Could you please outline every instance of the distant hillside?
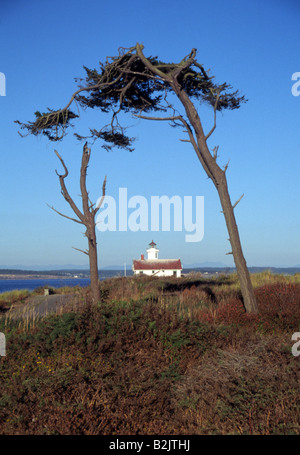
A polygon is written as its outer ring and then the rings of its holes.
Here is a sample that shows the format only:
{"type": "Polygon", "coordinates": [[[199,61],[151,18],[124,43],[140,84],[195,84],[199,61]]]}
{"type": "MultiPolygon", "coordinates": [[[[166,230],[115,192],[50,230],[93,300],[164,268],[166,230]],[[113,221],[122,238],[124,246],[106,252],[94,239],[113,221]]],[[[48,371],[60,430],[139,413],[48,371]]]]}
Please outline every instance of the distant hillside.
{"type": "Polygon", "coordinates": [[[208,268],[206,267],[213,268],[226,268],[230,267],[221,262],[202,262],[202,263],[184,264],[183,265],[185,269],[204,268],[208,268]]]}
{"type": "MultiPolygon", "coordinates": [[[[35,270],[13,269],[5,268],[7,269],[0,269],[0,278],[4,275],[26,276],[28,278],[41,276],[67,277],[72,277],[76,276],[82,278],[89,278],[89,270],[85,269],[75,269],[49,270],[35,270]]],[[[210,274],[221,273],[227,274],[236,272],[236,268],[227,266],[221,267],[215,266],[213,267],[208,266],[204,267],[183,267],[183,274],[194,272],[206,273],[210,274]]],[[[277,267],[249,267],[249,273],[259,273],[268,270],[275,274],[280,274],[293,275],[296,273],[300,273],[300,267],[279,268],[277,267]]],[[[109,268],[99,269],[99,275],[101,279],[119,276],[124,276],[125,274],[124,268],[116,266],[113,269],[109,268]]],[[[129,266],[126,270],[126,276],[131,276],[134,274],[129,266]]]]}
{"type": "Polygon", "coordinates": [[[51,264],[46,266],[40,265],[35,265],[27,266],[19,264],[17,264],[9,266],[4,264],[5,265],[0,265],[0,273],[4,270],[22,270],[22,272],[26,271],[27,272],[37,271],[42,272],[46,272],[44,271],[51,272],[56,271],[85,270],[85,271],[89,270],[89,266],[87,265],[75,265],[71,264],[59,265],[53,265],[51,264]]]}
{"type": "MultiPolygon", "coordinates": [[[[265,271],[270,271],[275,274],[280,274],[293,275],[296,273],[300,273],[300,267],[289,267],[284,268],[274,267],[248,267],[250,273],[259,273],[265,271]]],[[[236,268],[232,267],[196,267],[194,268],[184,268],[182,273],[197,272],[204,273],[206,272],[211,273],[232,273],[236,272],[236,268]]]]}

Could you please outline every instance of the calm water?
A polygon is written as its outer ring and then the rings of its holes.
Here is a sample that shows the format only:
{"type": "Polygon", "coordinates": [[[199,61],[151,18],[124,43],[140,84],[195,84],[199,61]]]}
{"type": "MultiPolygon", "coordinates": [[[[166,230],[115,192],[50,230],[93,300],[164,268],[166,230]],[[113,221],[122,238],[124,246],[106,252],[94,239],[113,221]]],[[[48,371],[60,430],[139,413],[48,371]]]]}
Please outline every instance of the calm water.
{"type": "MultiPolygon", "coordinates": [[[[58,288],[66,286],[72,287],[77,286],[85,287],[90,285],[90,278],[72,278],[62,279],[58,278],[52,279],[45,279],[41,278],[39,279],[0,279],[0,293],[8,291],[26,289],[32,291],[39,287],[44,286],[48,286],[52,288],[58,288]]],[[[120,276],[124,276],[124,271],[118,270],[106,270],[100,272],[100,280],[113,277],[120,276]]],[[[133,274],[131,270],[127,271],[127,276],[131,276],[133,274]]]]}
{"type": "Polygon", "coordinates": [[[32,291],[37,288],[44,285],[48,286],[52,288],[58,288],[66,286],[74,287],[75,286],[87,286],[91,283],[89,279],[75,279],[69,278],[71,279],[6,279],[8,280],[2,279],[0,281],[0,294],[7,291],[18,290],[26,289],[32,291]]]}

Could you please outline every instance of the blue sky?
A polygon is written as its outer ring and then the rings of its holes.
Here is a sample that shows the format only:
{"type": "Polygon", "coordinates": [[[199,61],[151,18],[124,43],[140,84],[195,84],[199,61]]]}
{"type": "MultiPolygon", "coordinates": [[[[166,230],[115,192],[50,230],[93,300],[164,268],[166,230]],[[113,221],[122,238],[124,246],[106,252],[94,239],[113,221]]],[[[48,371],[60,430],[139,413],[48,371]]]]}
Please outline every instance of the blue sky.
{"type": "MultiPolygon", "coordinates": [[[[292,74],[300,71],[300,5],[298,0],[217,0],[210,2],[199,0],[120,1],[110,2],[87,0],[41,2],[33,0],[0,0],[0,71],[6,76],[6,96],[0,96],[0,266],[42,266],[70,264],[88,266],[87,258],[71,247],[84,249],[86,245],[82,227],[57,215],[46,204],[72,217],[72,212],[61,195],[55,169],[60,169],[54,148],[62,155],[69,169],[68,190],[80,204],[78,179],[82,145],[72,137],[71,129],[65,140],[55,145],[44,138],[20,137],[14,120],[31,121],[35,110],[63,107],[77,87],[74,78],[84,76],[83,65],[94,68],[109,55],[115,55],[120,46],[129,47],[138,42],[145,44],[145,55],[158,55],[161,60],[179,61],[195,47],[198,51],[198,61],[211,70],[218,82],[228,82],[249,100],[240,110],[218,114],[216,131],[209,140],[209,147],[219,146],[220,164],[224,165],[230,160],[227,174],[232,203],[245,194],[235,210],[245,257],[249,266],[293,266],[300,263],[300,188],[300,98],[292,95],[292,74]]],[[[216,190],[205,174],[191,146],[179,141],[183,134],[165,124],[128,119],[131,134],[137,138],[134,153],[118,150],[108,153],[97,142],[93,147],[88,179],[91,198],[95,200],[100,196],[103,177],[107,175],[107,193],[118,199],[119,188],[127,188],[128,196],[142,195],[150,202],[151,196],[204,196],[204,237],[200,243],[186,243],[185,232],[98,232],[99,267],[126,263],[129,268],[133,259],[143,253],[152,239],[159,245],[161,257],[180,257],[185,265],[210,261],[233,265],[226,227],[216,190]]],[[[88,126],[101,127],[107,119],[97,112],[87,113],[82,112],[74,131],[85,132],[88,126]]],[[[206,130],[210,130],[213,120],[212,112],[200,105],[199,112],[206,130]]]]}

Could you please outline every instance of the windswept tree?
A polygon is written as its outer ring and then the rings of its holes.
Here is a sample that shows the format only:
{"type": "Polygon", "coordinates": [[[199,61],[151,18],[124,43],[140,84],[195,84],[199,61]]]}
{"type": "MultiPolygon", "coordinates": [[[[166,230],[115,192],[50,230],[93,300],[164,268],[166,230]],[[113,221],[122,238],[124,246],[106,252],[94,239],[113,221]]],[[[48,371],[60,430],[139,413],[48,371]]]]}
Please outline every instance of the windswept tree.
{"type": "Polygon", "coordinates": [[[120,48],[117,56],[107,58],[105,62],[100,64],[100,69],[91,69],[84,67],[86,74],[85,79],[78,79],[79,87],[73,94],[66,106],[58,110],[49,110],[45,113],[35,112],[36,120],[28,123],[19,123],[23,129],[34,135],[44,134],[52,141],[63,139],[71,120],[78,116],[69,109],[75,101],[84,109],[89,108],[97,109],[109,115],[109,123],[101,129],[91,128],[88,136],[76,135],[78,139],[102,139],[107,150],[115,146],[131,151],[134,138],[128,137],[126,127],[120,124],[119,114],[128,112],[140,119],[169,122],[172,126],[181,127],[187,136],[184,141],[191,144],[204,170],[215,186],[219,196],[228,231],[233,255],[240,283],[244,306],[248,313],[256,313],[258,310],[249,273],[242,249],[234,209],[241,198],[233,205],[229,193],[226,174],[228,165],[222,168],[218,163],[218,146],[210,150],[207,142],[215,130],[217,113],[226,109],[231,110],[237,109],[247,100],[227,83],[217,84],[214,79],[197,60],[195,48],[178,63],[168,63],[160,61],[157,57],[145,57],[143,45],[138,44],[130,48],[120,48]],[[201,102],[211,106],[213,114],[212,128],[205,133],[196,106],[201,102]]]}
{"type": "Polygon", "coordinates": [[[82,210],[79,209],[70,195],[65,184],[65,179],[68,175],[68,170],[62,158],[55,149],[55,153],[59,159],[64,169],[64,174],[58,174],[57,170],[56,172],[59,178],[61,193],[70,206],[77,217],[78,218],[73,218],[61,213],[53,207],[51,207],[54,211],[60,215],[77,223],[84,225],[86,229],[85,234],[88,240],[88,250],[75,249],[89,256],[90,277],[92,297],[94,302],[97,303],[100,299],[100,295],[98,271],[98,265],[97,246],[95,224],[95,217],[103,202],[105,196],[106,184],[106,176],[102,186],[102,195],[97,204],[91,202],[89,196],[86,185],[87,170],[91,153],[91,149],[85,144],[83,148],[80,175],[80,186],[82,202],[82,210]]]}

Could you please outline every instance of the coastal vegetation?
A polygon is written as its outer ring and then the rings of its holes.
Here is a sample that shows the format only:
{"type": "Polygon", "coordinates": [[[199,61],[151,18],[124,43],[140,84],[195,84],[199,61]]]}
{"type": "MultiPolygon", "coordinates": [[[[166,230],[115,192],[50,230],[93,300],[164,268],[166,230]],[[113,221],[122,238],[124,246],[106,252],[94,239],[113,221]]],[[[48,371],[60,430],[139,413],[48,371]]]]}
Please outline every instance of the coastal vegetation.
{"type": "MultiPolygon", "coordinates": [[[[90,288],[77,288],[74,298],[78,302],[75,310],[61,308],[59,312],[24,321],[9,317],[10,312],[5,310],[12,304],[25,305],[32,296],[43,294],[42,287],[33,293],[26,291],[16,291],[0,295],[3,312],[0,321],[0,331],[6,336],[6,357],[0,357],[0,434],[51,435],[61,434],[80,435],[155,435],[250,434],[255,435],[300,434],[299,395],[299,357],[292,353],[292,335],[300,330],[300,274],[285,276],[266,272],[250,275],[259,310],[258,314],[247,314],[244,310],[239,280],[236,274],[207,278],[199,274],[191,274],[183,278],[123,277],[112,278],[100,282],[100,301],[95,305],[90,288]]],[[[74,293],[74,289],[53,289],[58,293],[74,293]]]]}

